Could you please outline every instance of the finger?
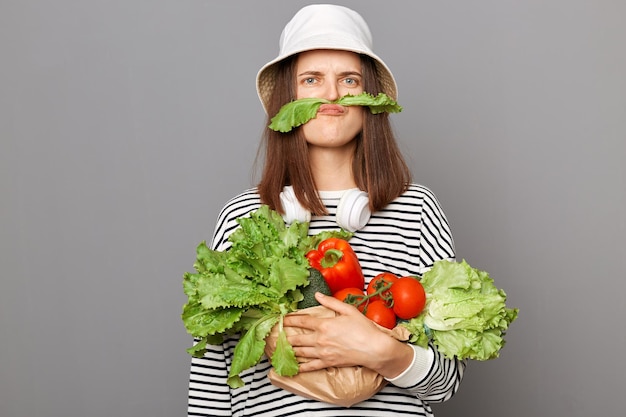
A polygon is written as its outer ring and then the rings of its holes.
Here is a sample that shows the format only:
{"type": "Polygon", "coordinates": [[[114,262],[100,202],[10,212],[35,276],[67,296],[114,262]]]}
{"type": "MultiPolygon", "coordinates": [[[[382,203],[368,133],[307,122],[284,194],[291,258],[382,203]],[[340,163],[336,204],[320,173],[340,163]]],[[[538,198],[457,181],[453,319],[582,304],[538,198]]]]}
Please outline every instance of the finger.
{"type": "Polygon", "coordinates": [[[311,333],[305,333],[301,334],[295,334],[287,336],[289,344],[293,347],[301,347],[306,346],[310,347],[315,345],[316,339],[315,334],[311,333]]]}
{"type": "Polygon", "coordinates": [[[315,296],[318,302],[322,305],[340,314],[344,315],[348,315],[352,314],[359,313],[357,309],[352,305],[345,303],[338,299],[331,296],[327,296],[321,293],[317,292],[315,296]]]}
{"type": "Polygon", "coordinates": [[[307,362],[316,359],[320,359],[316,349],[311,347],[306,347],[294,346],[293,348],[296,357],[300,363],[307,362]]]}
{"type": "Polygon", "coordinates": [[[327,368],[332,365],[330,365],[320,359],[312,359],[307,361],[299,363],[299,372],[303,372],[302,373],[306,372],[315,371],[327,368]]]}
{"type": "Polygon", "coordinates": [[[318,319],[310,315],[306,314],[296,314],[292,313],[285,316],[283,320],[283,325],[286,327],[297,327],[310,330],[315,330],[317,326],[318,319]]]}

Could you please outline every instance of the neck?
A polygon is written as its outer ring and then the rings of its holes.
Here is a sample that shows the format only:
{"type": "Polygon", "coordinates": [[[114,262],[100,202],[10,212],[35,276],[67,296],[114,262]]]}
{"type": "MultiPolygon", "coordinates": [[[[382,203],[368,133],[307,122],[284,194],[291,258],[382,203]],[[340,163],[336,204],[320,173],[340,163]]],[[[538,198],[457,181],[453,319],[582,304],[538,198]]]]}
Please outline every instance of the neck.
{"type": "Polygon", "coordinates": [[[340,149],[336,148],[327,148],[311,147],[309,153],[310,163],[317,189],[324,191],[331,191],[342,190],[356,187],[352,171],[352,164],[354,152],[354,147],[340,149]]]}

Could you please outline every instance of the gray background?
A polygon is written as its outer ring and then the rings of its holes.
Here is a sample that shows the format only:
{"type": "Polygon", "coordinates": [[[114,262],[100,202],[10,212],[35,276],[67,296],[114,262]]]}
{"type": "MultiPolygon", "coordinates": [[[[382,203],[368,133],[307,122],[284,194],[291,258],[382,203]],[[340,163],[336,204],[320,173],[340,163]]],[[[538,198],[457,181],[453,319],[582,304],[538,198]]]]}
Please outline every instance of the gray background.
{"type": "MultiPolygon", "coordinates": [[[[0,417],[185,416],[189,337],[180,322],[183,271],[191,271],[197,243],[211,237],[217,212],[228,198],[252,184],[252,165],[264,117],[253,86],[257,68],[276,55],[279,31],[304,1],[96,0],[2,0],[0,10],[0,417]]],[[[626,3],[618,1],[339,1],[360,11],[372,27],[378,52],[395,71],[405,111],[392,117],[417,181],[434,189],[452,223],[459,257],[490,273],[521,313],[507,336],[508,343],[497,361],[471,363],[459,394],[447,403],[436,407],[438,416],[623,416],[626,380],[624,323],[626,204],[626,57],[626,3]]]]}

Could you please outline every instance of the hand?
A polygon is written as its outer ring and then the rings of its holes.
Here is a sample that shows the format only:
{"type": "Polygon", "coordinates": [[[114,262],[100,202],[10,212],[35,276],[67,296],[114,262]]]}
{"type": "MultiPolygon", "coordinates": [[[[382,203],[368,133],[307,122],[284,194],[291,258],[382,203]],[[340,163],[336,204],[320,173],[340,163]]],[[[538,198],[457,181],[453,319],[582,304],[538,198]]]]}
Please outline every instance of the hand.
{"type": "Polygon", "coordinates": [[[308,330],[305,334],[290,335],[288,339],[298,357],[306,360],[300,364],[300,372],[313,371],[333,366],[340,367],[361,365],[374,370],[384,376],[392,378],[398,375],[410,365],[413,355],[413,350],[404,343],[395,339],[383,331],[353,306],[331,297],[316,292],[316,299],[324,306],[338,313],[337,317],[327,318],[322,318],[306,315],[290,314],[284,318],[284,327],[297,327],[308,330]]]}

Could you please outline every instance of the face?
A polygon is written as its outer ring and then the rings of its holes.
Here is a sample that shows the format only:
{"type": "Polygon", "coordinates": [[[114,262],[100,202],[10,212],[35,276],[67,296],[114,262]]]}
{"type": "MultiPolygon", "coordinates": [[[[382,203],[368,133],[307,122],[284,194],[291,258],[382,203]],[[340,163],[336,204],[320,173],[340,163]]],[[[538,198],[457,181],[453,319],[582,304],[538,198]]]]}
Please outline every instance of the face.
{"type": "MultiPolygon", "coordinates": [[[[331,50],[315,50],[302,53],[298,56],[296,68],[297,84],[296,94],[298,99],[303,98],[321,98],[333,101],[347,94],[355,95],[363,93],[361,65],[359,56],[354,52],[331,50]]],[[[364,109],[360,106],[346,106],[323,104],[320,108],[316,117],[302,126],[303,132],[310,146],[315,146],[332,148],[348,146],[356,136],[361,132],[364,118],[363,113],[364,109]]]]}

